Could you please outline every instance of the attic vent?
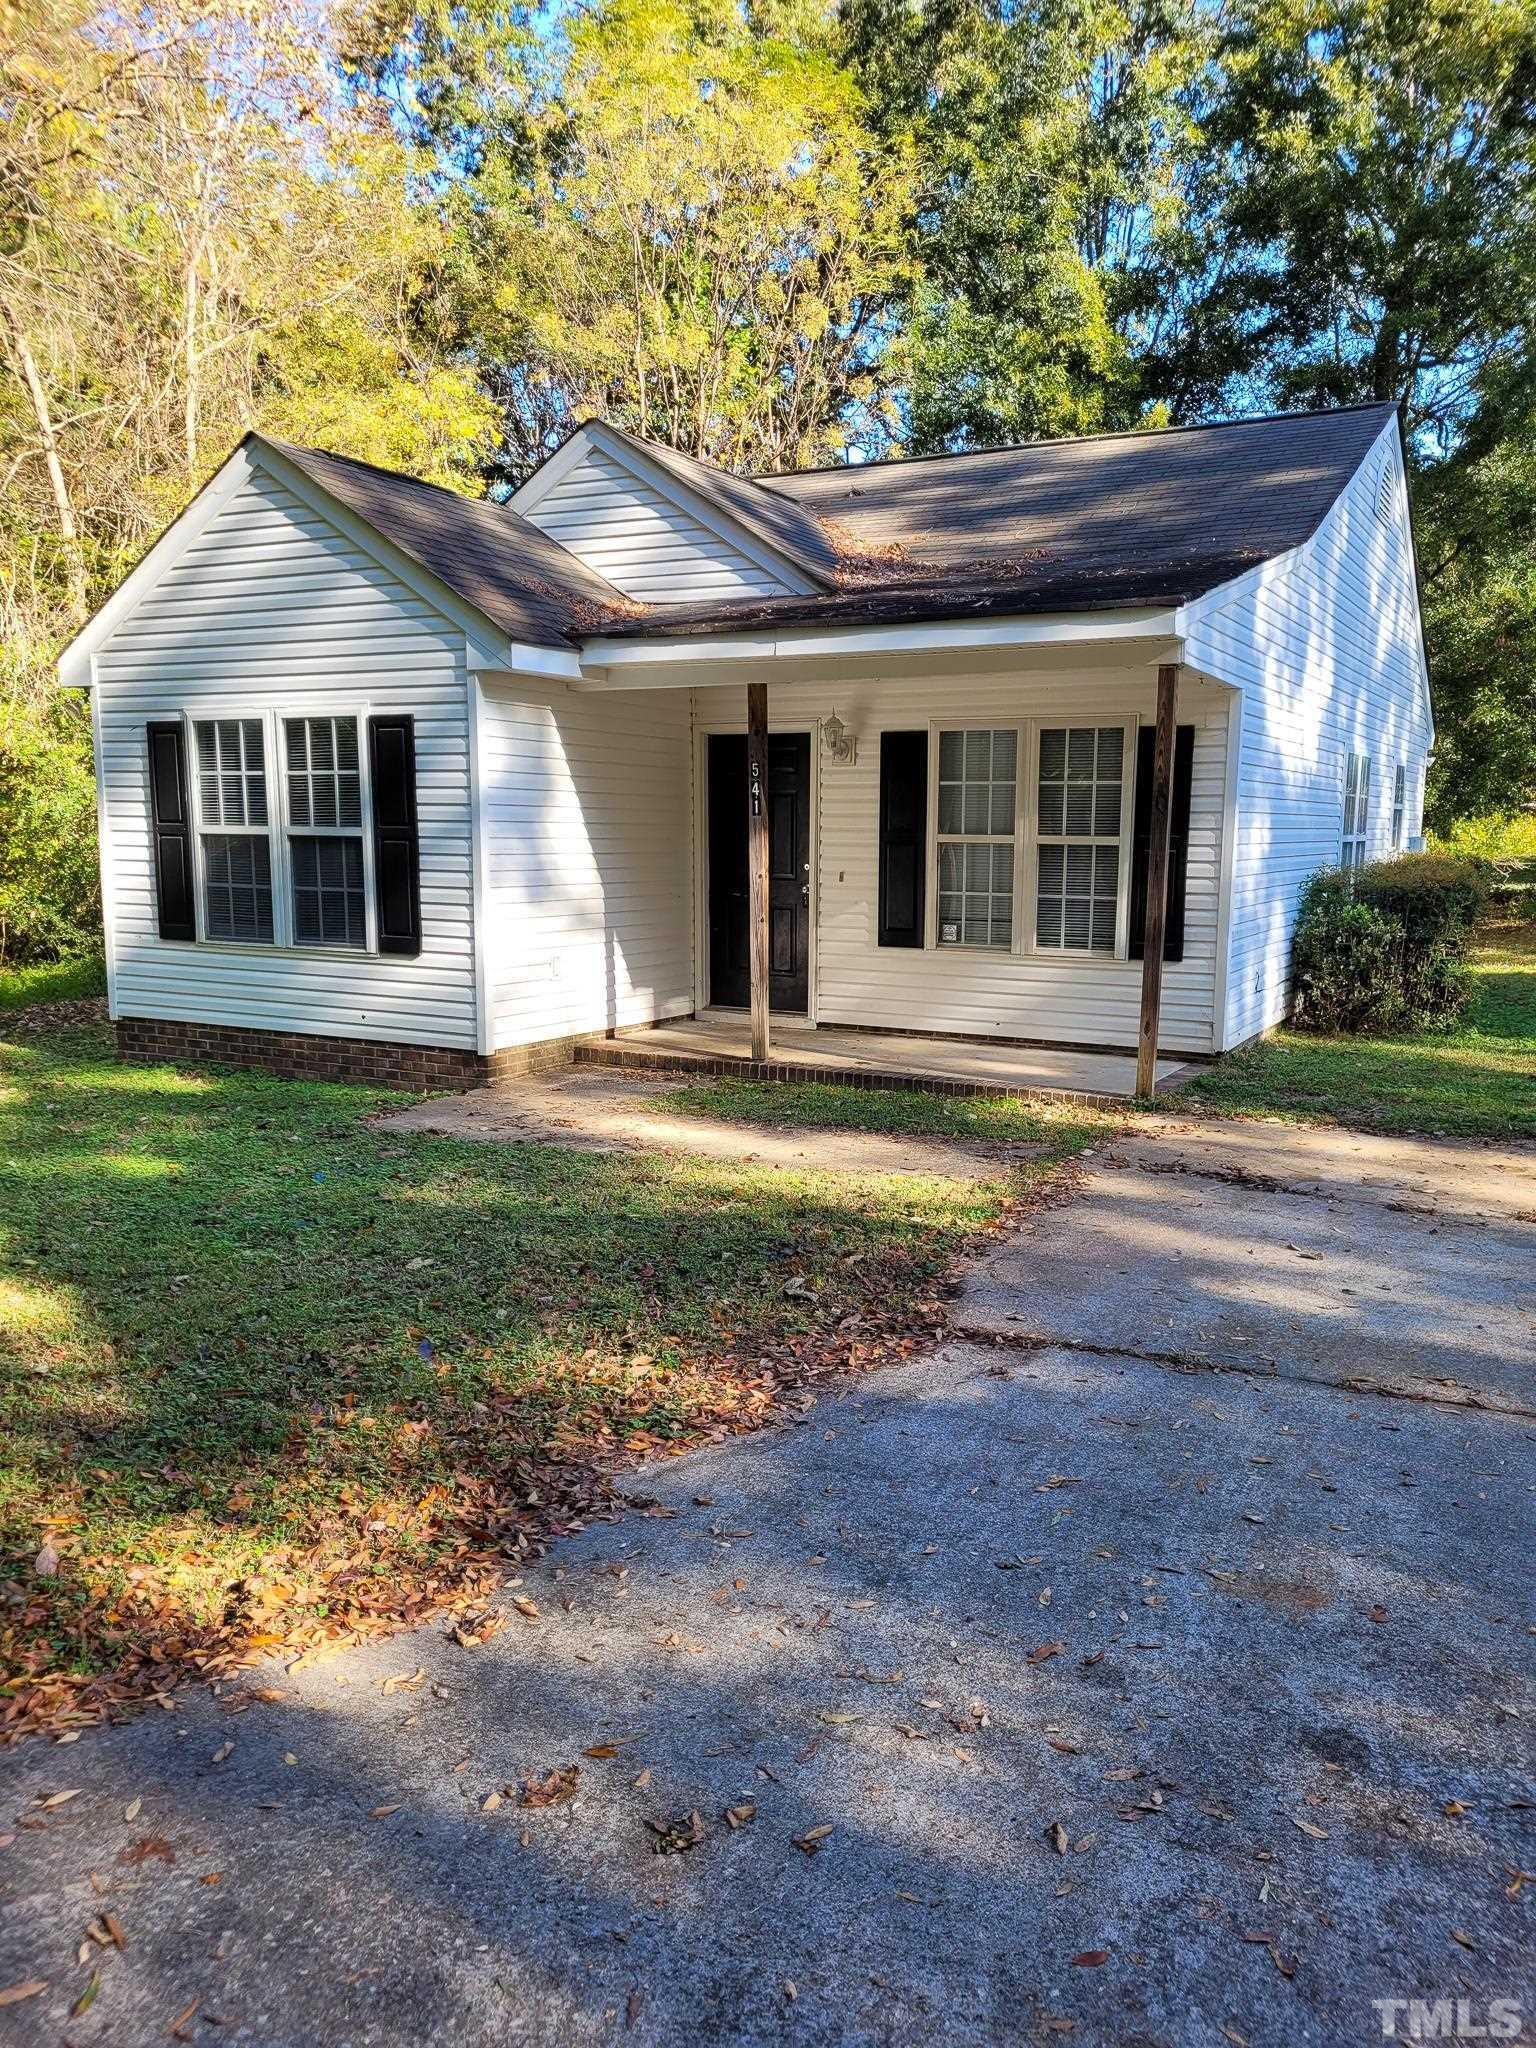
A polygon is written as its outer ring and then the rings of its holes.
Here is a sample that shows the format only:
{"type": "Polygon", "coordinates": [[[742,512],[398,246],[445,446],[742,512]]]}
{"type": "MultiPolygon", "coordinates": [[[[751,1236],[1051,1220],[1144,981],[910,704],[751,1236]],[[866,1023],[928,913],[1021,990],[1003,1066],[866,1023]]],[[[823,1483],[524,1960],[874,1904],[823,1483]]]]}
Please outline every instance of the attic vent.
{"type": "Polygon", "coordinates": [[[1394,469],[1391,461],[1383,461],[1378,471],[1375,493],[1375,509],[1377,517],[1385,524],[1395,528],[1397,521],[1397,495],[1394,469]]]}

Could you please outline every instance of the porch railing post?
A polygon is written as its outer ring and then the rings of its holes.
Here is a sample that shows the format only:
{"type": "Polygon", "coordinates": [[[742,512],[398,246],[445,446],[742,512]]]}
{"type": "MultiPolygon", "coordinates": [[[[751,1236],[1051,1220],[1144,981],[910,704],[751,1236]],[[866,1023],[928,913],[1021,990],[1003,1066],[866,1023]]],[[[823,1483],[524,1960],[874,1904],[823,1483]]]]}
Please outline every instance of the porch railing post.
{"type": "Polygon", "coordinates": [[[1176,729],[1178,666],[1164,665],[1158,668],[1156,729],[1150,821],[1142,981],[1136,1081],[1136,1096],[1150,1099],[1155,1091],[1161,992],[1165,950],[1168,865],[1176,729]]]}
{"type": "Polygon", "coordinates": [[[768,731],[767,684],[747,684],[748,770],[748,863],[750,946],[750,994],[752,1057],[759,1062],[767,1059],[769,1049],[769,958],[770,819],[768,805],[768,731]]]}

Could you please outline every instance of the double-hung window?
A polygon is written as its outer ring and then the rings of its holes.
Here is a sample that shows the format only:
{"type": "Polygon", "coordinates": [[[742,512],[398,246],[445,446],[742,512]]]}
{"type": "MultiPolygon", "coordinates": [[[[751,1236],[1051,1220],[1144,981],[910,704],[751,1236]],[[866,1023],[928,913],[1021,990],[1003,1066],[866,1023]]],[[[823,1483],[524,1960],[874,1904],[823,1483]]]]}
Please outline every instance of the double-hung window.
{"type": "Polygon", "coordinates": [[[1370,756],[1350,752],[1346,763],[1341,844],[1341,866],[1347,869],[1360,866],[1365,862],[1368,827],[1372,761],[1370,756]]]}
{"type": "Polygon", "coordinates": [[[202,937],[218,941],[363,950],[369,946],[367,817],[368,804],[359,719],[354,715],[284,716],[265,715],[192,720],[196,773],[202,937]]]}
{"type": "Polygon", "coordinates": [[[1397,763],[1394,773],[1391,837],[1393,851],[1401,851],[1403,847],[1406,812],[1406,764],[1397,763]]]}
{"type": "Polygon", "coordinates": [[[292,938],[297,946],[365,947],[367,932],[361,773],[357,721],[354,717],[308,716],[283,720],[287,786],[287,824],[292,893],[292,938]]]}
{"type": "Polygon", "coordinates": [[[205,935],[208,939],[269,943],[274,939],[274,913],[264,721],[260,717],[199,720],[195,723],[199,822],[205,935]]]}
{"type": "Polygon", "coordinates": [[[1019,734],[1014,728],[943,731],[938,736],[937,822],[937,943],[1008,949],[1012,946],[1015,852],[1017,830],[1019,734]]]}
{"type": "Polygon", "coordinates": [[[1114,954],[1117,939],[1127,736],[1123,725],[1071,727],[1043,726],[1038,733],[1036,919],[1035,942],[1038,948],[1114,954]]]}

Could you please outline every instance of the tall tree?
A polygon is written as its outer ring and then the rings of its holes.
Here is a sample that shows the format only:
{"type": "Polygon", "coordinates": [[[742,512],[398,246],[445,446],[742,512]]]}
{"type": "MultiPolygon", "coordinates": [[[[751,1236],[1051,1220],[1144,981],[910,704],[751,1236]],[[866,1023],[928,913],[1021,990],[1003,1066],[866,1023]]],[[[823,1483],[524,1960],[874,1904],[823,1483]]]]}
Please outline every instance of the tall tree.
{"type": "Polygon", "coordinates": [[[738,469],[769,469],[829,458],[869,430],[880,405],[886,310],[900,280],[905,166],[900,147],[877,147],[856,82],[836,62],[817,9],[788,4],[746,13],[731,0],[612,0],[562,19],[553,37],[530,38],[521,19],[489,0],[360,28],[357,39],[376,87],[405,105],[447,182],[443,212],[465,253],[463,337],[505,406],[509,470],[520,474],[588,412],[738,469]]]}
{"type": "Polygon", "coordinates": [[[910,234],[919,269],[899,351],[911,444],[922,450],[1133,425],[1144,411],[1139,359],[1166,327],[1168,307],[1140,283],[1150,252],[1178,225],[1188,116],[1179,96],[1200,63],[1208,32],[1194,0],[934,0],[843,0],[844,47],[888,133],[910,138],[917,164],[910,234]]]}

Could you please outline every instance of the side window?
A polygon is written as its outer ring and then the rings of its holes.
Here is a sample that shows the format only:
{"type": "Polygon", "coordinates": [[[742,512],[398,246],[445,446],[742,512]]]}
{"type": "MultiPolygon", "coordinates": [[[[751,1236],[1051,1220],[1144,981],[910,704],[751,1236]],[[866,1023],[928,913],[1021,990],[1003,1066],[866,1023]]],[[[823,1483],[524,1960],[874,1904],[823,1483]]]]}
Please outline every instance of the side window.
{"type": "Polygon", "coordinates": [[[274,938],[271,852],[263,721],[259,718],[198,721],[195,726],[205,936],[210,939],[270,943],[274,938]]]}
{"type": "Polygon", "coordinates": [[[1351,752],[1346,763],[1340,861],[1345,869],[1361,866],[1366,858],[1372,764],[1371,757],[1351,752]]]}
{"type": "Polygon", "coordinates": [[[365,946],[367,937],[362,824],[362,788],[357,721],[354,717],[290,717],[284,723],[294,944],[302,946],[365,946]]]}
{"type": "Polygon", "coordinates": [[[1406,810],[1406,765],[1400,762],[1395,768],[1393,793],[1391,843],[1394,851],[1401,851],[1403,847],[1406,810]]]}

